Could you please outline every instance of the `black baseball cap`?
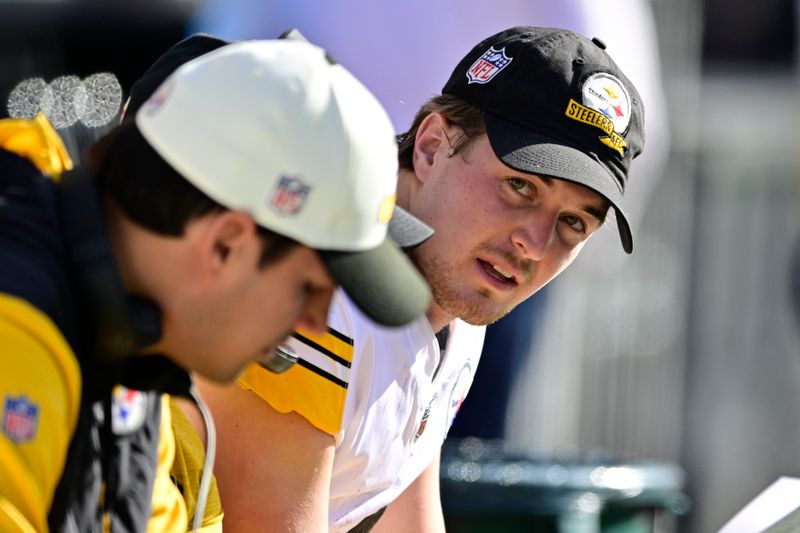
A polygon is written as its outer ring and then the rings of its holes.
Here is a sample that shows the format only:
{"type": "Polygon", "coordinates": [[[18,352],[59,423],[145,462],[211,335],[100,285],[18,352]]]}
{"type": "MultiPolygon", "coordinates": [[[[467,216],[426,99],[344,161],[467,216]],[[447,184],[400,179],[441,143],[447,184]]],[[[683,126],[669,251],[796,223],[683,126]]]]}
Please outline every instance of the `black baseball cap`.
{"type": "Polygon", "coordinates": [[[133,118],[138,110],[170,75],[182,65],[198,57],[231,43],[231,42],[208,34],[198,33],[187,37],[172,46],[157,59],[140,78],[135,81],[131,88],[122,119],[133,118]]]}
{"type": "Polygon", "coordinates": [[[606,52],[604,43],[598,39],[590,39],[565,29],[534,27],[513,27],[479,42],[459,63],[442,89],[442,93],[457,96],[484,111],[487,135],[497,157],[506,165],[521,172],[544,175],[581,184],[603,195],[614,208],[623,248],[629,254],[633,248],[633,239],[622,201],[631,162],[643,150],[643,103],[635,87],[606,52]]]}

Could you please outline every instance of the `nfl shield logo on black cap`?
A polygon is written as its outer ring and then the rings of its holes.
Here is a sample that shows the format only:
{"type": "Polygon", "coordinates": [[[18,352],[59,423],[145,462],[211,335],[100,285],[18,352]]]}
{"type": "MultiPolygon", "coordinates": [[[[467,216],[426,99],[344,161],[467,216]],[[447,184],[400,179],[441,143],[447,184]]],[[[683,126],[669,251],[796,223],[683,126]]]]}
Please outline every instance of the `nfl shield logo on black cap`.
{"type": "Polygon", "coordinates": [[[474,62],[467,72],[468,84],[475,83],[485,84],[492,80],[496,75],[512,61],[513,57],[508,57],[505,53],[505,47],[497,51],[491,46],[479,59],[474,62]]]}

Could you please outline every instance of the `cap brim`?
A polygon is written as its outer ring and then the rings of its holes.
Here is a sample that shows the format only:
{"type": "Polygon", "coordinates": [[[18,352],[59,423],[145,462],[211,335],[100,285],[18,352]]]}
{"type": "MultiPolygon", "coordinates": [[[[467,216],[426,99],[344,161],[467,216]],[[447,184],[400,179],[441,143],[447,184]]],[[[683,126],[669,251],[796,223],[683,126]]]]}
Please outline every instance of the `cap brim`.
{"type": "Polygon", "coordinates": [[[615,211],[619,233],[624,251],[631,254],[633,248],[633,240],[627,215],[622,205],[622,192],[619,185],[609,171],[599,162],[580,150],[566,145],[551,137],[524,127],[499,117],[487,111],[485,117],[488,138],[497,157],[506,165],[521,172],[549,176],[581,184],[599,193],[610,202],[615,211]]]}
{"type": "Polygon", "coordinates": [[[371,250],[359,252],[341,252],[320,250],[319,254],[332,276],[364,314],[379,324],[387,326],[402,326],[425,314],[430,302],[430,291],[424,279],[405,255],[391,240],[387,239],[379,246],[371,250]]]}
{"type": "Polygon", "coordinates": [[[392,241],[402,248],[406,249],[414,247],[424,242],[434,234],[434,230],[429,226],[421,221],[399,206],[395,206],[392,217],[388,225],[388,234],[392,241]]]}

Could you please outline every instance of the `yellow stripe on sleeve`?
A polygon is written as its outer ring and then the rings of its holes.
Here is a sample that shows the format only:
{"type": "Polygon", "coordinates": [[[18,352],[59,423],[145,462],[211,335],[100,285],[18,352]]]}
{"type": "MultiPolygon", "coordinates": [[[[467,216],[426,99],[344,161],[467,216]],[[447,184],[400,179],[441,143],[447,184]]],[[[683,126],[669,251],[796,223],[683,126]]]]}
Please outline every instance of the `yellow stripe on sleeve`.
{"type": "Polygon", "coordinates": [[[294,411],[308,420],[312,425],[325,432],[334,436],[340,431],[346,396],[346,389],[298,364],[282,374],[274,374],[254,363],[239,377],[238,384],[244,389],[251,390],[279,412],[286,413],[294,411]]]}

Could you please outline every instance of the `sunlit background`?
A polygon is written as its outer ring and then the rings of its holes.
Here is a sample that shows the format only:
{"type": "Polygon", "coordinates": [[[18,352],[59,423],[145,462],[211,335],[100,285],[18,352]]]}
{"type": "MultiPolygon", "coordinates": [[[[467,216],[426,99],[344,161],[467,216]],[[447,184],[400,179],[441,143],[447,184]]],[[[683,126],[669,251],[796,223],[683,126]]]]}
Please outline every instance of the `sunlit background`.
{"type": "Polygon", "coordinates": [[[138,0],[0,0],[0,115],[22,117],[45,112],[64,134],[73,156],[115,122],[131,84],[161,52],[190,32],[204,31],[232,39],[271,38],[292,25],[324,47],[371,88],[387,108],[398,131],[405,131],[421,102],[438,92],[460,57],[483,37],[511,25],[565,26],[601,39],[641,91],[647,112],[645,154],[634,163],[627,199],[635,231],[635,253],[624,255],[612,227],[602,232],[568,271],[533,299],[496,337],[510,342],[487,347],[473,394],[465,402],[452,441],[458,445],[443,466],[443,495],[452,531],[482,530],[603,531],[716,531],[750,499],[781,475],[800,475],[800,319],[793,313],[789,259],[798,237],[798,117],[798,9],[793,0],[495,0],[491,2],[412,0],[391,3],[366,0],[138,0]],[[620,501],[661,510],[643,524],[581,521],[573,517],[602,514],[607,501],[598,486],[614,491],[620,501]],[[505,515],[528,514],[528,526],[496,518],[488,530],[477,513],[469,516],[456,503],[488,501],[490,490],[473,491],[476,482],[496,485],[505,515]],[[549,526],[533,516],[554,515],[549,526]],[[485,440],[463,439],[473,433],[485,440]]]}

